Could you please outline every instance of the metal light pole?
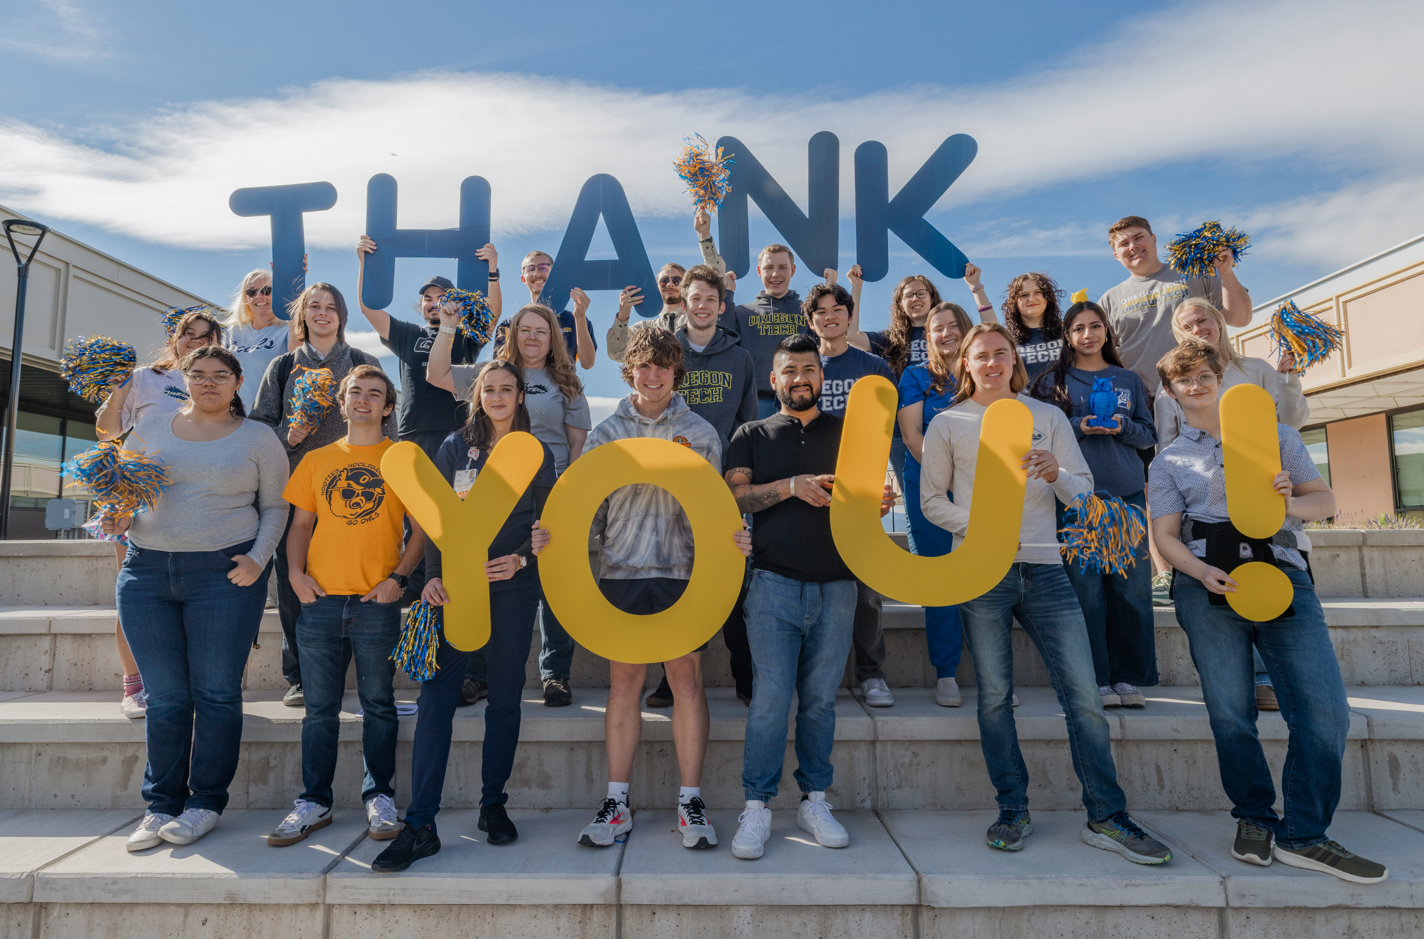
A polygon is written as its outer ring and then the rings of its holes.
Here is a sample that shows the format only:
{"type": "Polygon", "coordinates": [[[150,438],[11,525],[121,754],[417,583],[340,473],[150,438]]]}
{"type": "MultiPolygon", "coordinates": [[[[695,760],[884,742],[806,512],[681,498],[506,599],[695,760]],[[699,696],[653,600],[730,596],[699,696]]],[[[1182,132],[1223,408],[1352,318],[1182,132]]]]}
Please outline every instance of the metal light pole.
{"type": "Polygon", "coordinates": [[[40,244],[49,228],[43,224],[23,219],[8,219],[3,222],[4,232],[17,264],[17,286],[9,394],[4,435],[3,470],[0,474],[0,540],[8,540],[12,482],[19,397],[24,317],[29,269],[40,244]],[[32,236],[35,240],[26,257],[21,256],[22,245],[17,246],[14,238],[16,234],[32,236]]]}

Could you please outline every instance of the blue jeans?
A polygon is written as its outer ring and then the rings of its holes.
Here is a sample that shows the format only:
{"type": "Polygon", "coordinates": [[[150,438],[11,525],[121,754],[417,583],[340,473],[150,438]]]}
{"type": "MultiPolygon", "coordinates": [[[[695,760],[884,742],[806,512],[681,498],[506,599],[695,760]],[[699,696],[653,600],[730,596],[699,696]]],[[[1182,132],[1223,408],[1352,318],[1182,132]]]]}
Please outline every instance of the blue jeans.
{"type": "Polygon", "coordinates": [[[186,808],[202,808],[221,813],[228,802],[228,790],[238,765],[243,722],[241,678],[263,614],[270,567],[249,587],[236,587],[228,579],[233,557],[251,550],[252,540],[216,551],[169,553],[130,545],[116,581],[116,600],[124,632],[144,679],[149,702],[146,724],[147,763],[141,790],[150,812],[177,816],[186,808]]]}
{"type": "Polygon", "coordinates": [[[295,631],[302,654],[306,713],[302,725],[303,799],[330,807],[334,801],[332,787],[337,761],[340,715],[348,665],[355,658],[358,695],[362,710],[363,802],[379,794],[395,795],[391,783],[395,773],[398,721],[393,686],[395,666],[390,657],[401,636],[401,607],[399,599],[390,603],[362,602],[359,595],[329,595],[303,605],[295,631]]]}
{"type": "Polygon", "coordinates": [[[1293,615],[1258,624],[1244,619],[1226,605],[1211,605],[1204,585],[1179,571],[1175,574],[1174,593],[1177,619],[1186,633],[1201,682],[1216,746],[1222,786],[1233,805],[1232,814],[1273,832],[1282,847],[1297,849],[1323,843],[1341,792],[1341,768],[1349,722],[1346,693],[1320,604],[1306,571],[1285,568],[1294,586],[1293,615]],[[1277,793],[1257,733],[1252,658],[1252,645],[1259,649],[1270,669],[1289,729],[1288,748],[1282,772],[1284,820],[1278,818],[1273,808],[1277,793]]]}
{"type": "Polygon", "coordinates": [[[779,412],[780,408],[780,402],[774,397],[764,397],[759,395],[758,400],[758,419],[763,420],[779,412]]]}
{"type": "Polygon", "coordinates": [[[785,754],[789,714],[793,692],[798,698],[794,747],[799,765],[794,775],[801,792],[825,791],[834,780],[830,757],[834,741],[836,691],[842,683],[851,645],[857,590],[855,579],[816,583],[798,581],[763,570],[753,570],[745,608],[748,638],[752,655],[754,691],[746,724],[743,779],[745,799],[768,801],[778,792],[785,754]]]}
{"type": "MultiPolygon", "coordinates": [[[[925,632],[930,661],[935,668],[937,679],[955,676],[962,654],[962,637],[960,612],[958,606],[925,607],[925,632]]],[[[953,547],[953,534],[929,522],[922,513],[920,502],[919,478],[907,478],[904,487],[904,501],[909,524],[908,537],[910,549],[916,555],[928,557],[941,557],[950,553],[953,547]]]]}
{"type": "MultiPolygon", "coordinates": [[[[525,681],[525,664],[529,656],[534,618],[540,595],[537,585],[532,584],[520,588],[491,592],[491,639],[481,650],[490,664],[481,771],[483,784],[481,806],[506,803],[504,788],[512,771],[521,725],[521,694],[525,681]]],[[[421,685],[412,758],[412,795],[405,820],[416,828],[433,825],[440,806],[449,756],[456,704],[472,652],[460,652],[445,642],[442,634],[435,676],[421,685]]]]}
{"type": "Polygon", "coordinates": [[[960,605],[966,642],[972,655],[976,679],[981,746],[1001,809],[1026,809],[1028,774],[1019,745],[1011,702],[1013,683],[1011,630],[1014,617],[1023,626],[1043,658],[1066,719],[1073,765],[1082,786],[1082,799],[1091,820],[1101,821],[1126,808],[1125,796],[1118,783],[1110,747],[1109,729],[1093,673],[1091,651],[1081,610],[1062,565],[1014,563],[1002,581],[984,595],[960,605]]]}
{"type": "MultiPolygon", "coordinates": [[[[538,620],[541,637],[539,664],[541,680],[545,681],[556,676],[567,680],[570,676],[575,642],[563,627],[541,594],[538,600],[538,620]]],[[[481,682],[488,682],[489,667],[485,649],[471,653],[465,672],[465,676],[481,682]]]]}
{"type": "MultiPolygon", "coordinates": [[[[1148,554],[1148,542],[1145,536],[1133,555],[1137,562],[1123,575],[1080,570],[1079,564],[1065,562],[1065,569],[1081,607],[1087,626],[1096,681],[1099,686],[1111,686],[1123,682],[1139,686],[1154,686],[1159,680],[1156,664],[1154,618],[1151,597],[1151,564],[1148,554]]],[[[1145,494],[1141,492],[1122,499],[1146,512],[1145,494]]],[[[1063,508],[1060,504],[1059,519],[1061,528],[1063,508]]]]}

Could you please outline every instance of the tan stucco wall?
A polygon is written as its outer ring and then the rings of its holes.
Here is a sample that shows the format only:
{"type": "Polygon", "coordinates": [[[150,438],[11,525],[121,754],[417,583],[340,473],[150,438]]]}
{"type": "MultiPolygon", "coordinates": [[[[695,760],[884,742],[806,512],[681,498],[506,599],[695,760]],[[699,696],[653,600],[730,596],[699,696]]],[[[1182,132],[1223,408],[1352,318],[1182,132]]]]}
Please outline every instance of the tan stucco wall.
{"type": "Polygon", "coordinates": [[[1390,463],[1387,418],[1383,413],[1332,423],[1326,426],[1332,488],[1336,494],[1338,514],[1346,519],[1356,517],[1361,520],[1394,511],[1392,468],[1390,463]]]}

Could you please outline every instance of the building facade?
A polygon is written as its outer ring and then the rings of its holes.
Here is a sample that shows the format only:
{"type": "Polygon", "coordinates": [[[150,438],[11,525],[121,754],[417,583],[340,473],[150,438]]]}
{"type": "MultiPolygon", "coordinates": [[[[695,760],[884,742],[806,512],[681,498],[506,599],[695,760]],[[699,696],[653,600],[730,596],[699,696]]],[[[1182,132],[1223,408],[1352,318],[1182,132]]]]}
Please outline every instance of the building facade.
{"type": "Polygon", "coordinates": [[[1383,514],[1424,513],[1424,237],[1420,236],[1256,307],[1252,326],[1232,336],[1238,352],[1273,361],[1268,322],[1276,307],[1287,299],[1345,330],[1344,348],[1306,373],[1301,380],[1310,406],[1310,423],[1301,431],[1318,465],[1338,496],[1338,524],[1362,523],[1383,514]]]}

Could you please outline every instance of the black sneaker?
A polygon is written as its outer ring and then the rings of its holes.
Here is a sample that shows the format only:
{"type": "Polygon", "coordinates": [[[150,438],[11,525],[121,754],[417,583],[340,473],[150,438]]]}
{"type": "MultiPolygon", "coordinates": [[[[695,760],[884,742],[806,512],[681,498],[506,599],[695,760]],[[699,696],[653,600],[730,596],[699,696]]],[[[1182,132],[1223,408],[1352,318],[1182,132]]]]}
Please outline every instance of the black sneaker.
{"type": "Polygon", "coordinates": [[[462,689],[457,699],[457,707],[463,707],[472,705],[482,698],[487,697],[487,682],[479,681],[466,677],[463,681],[462,689]]]}
{"type": "Polygon", "coordinates": [[[1172,859],[1171,848],[1153,838],[1134,823],[1125,811],[1120,811],[1102,821],[1086,823],[1080,834],[1082,840],[1088,845],[1117,853],[1135,863],[1149,865],[1162,864],[1172,859]]]}
{"type": "Polygon", "coordinates": [[[502,845],[511,843],[517,840],[518,834],[516,827],[508,815],[504,805],[500,803],[481,807],[480,814],[477,826],[479,830],[489,834],[488,841],[490,845],[502,845]]]}
{"type": "Polygon", "coordinates": [[[372,870],[383,873],[391,873],[405,871],[414,861],[437,854],[441,847],[441,842],[431,825],[417,830],[407,822],[399,835],[372,863],[372,870]]]}
{"type": "Polygon", "coordinates": [[[282,699],[283,704],[287,706],[296,708],[305,706],[303,689],[300,683],[289,686],[288,690],[284,695],[282,699]]]}
{"type": "Polygon", "coordinates": [[[563,676],[554,676],[544,680],[543,685],[544,704],[548,707],[556,707],[569,706],[572,702],[572,695],[568,678],[563,676]]]}
{"type": "Polygon", "coordinates": [[[1237,819],[1238,830],[1231,851],[1232,855],[1235,859],[1259,866],[1266,867],[1272,863],[1272,850],[1273,836],[1271,832],[1244,819],[1237,819]]]}
{"type": "Polygon", "coordinates": [[[751,682],[747,682],[744,687],[741,683],[737,683],[735,693],[739,701],[749,707],[752,699],[753,689],[751,682]]]}
{"type": "Polygon", "coordinates": [[[1384,865],[1354,855],[1334,841],[1326,841],[1310,847],[1299,849],[1288,849],[1276,844],[1274,848],[1274,857],[1289,866],[1331,874],[1345,881],[1362,884],[1374,884],[1386,880],[1390,874],[1384,865]]]}
{"type": "Polygon", "coordinates": [[[995,823],[990,826],[986,835],[986,843],[991,847],[1007,851],[1020,851],[1024,846],[1024,839],[1032,833],[1032,825],[1029,813],[1026,809],[1017,809],[1003,808],[995,823]]]}
{"type": "Polygon", "coordinates": [[[654,691],[648,694],[645,700],[646,706],[652,708],[668,708],[674,704],[674,697],[669,685],[666,674],[664,674],[660,684],[654,691]]]}

